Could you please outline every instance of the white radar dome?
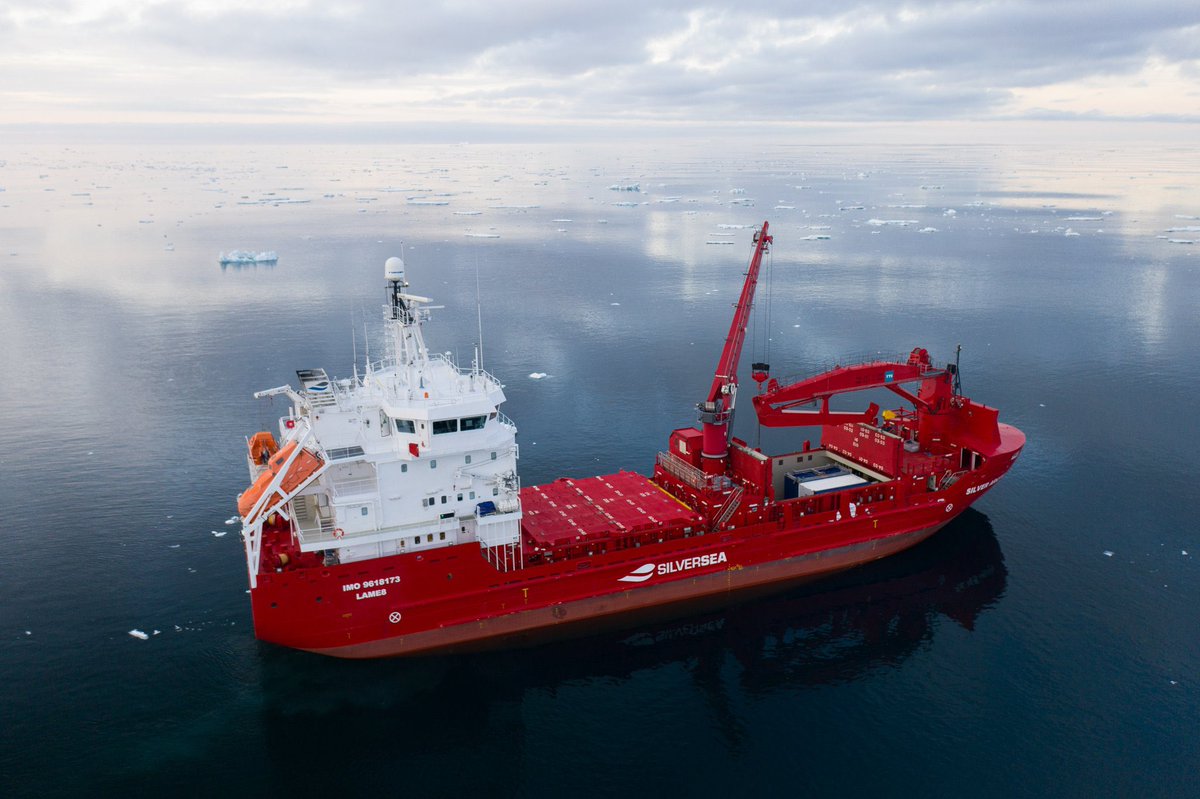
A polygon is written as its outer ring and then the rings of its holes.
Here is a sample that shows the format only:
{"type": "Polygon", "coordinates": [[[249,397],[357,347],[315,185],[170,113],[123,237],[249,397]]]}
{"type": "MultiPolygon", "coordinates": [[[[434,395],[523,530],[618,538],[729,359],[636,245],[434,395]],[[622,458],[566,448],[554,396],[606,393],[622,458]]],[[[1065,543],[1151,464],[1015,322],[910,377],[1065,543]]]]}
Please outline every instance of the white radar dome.
{"type": "Polygon", "coordinates": [[[404,263],[401,258],[392,256],[388,258],[385,263],[385,276],[388,281],[404,281],[404,263]]]}

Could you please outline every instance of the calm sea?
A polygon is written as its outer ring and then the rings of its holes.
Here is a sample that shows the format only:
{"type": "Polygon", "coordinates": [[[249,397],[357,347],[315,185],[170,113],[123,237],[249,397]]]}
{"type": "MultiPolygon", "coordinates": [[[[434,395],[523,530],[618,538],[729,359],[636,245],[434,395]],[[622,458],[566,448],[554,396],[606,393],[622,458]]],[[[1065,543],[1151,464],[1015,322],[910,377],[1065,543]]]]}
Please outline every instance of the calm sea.
{"type": "MultiPolygon", "coordinates": [[[[662,141],[634,146],[8,147],[0,164],[0,788],[4,796],[159,794],[483,796],[1194,796],[1200,755],[1200,542],[1196,521],[1200,356],[1200,158],[1195,148],[1062,146],[879,147],[662,141]],[[929,543],[888,561],[717,614],[542,648],[480,656],[363,663],[337,661],[258,644],[253,637],[238,528],[226,524],[245,485],[244,438],[286,410],[250,396],[317,365],[345,377],[378,341],[384,258],[403,252],[414,291],[444,304],[426,333],[431,346],[469,363],[482,315],[484,366],[507,382],[505,411],[519,424],[524,484],[628,468],[648,473],[671,428],[688,425],[711,377],[750,252],[751,227],[767,218],[776,240],[743,360],[769,360],[779,376],[811,372],[855,355],[927,348],[944,361],[962,344],[963,390],[1027,432],[1027,452],[1003,483],[929,543]],[[220,267],[220,252],[276,250],[276,266],[220,267]]],[[[736,433],[760,442],[746,402],[736,433]]],[[[761,445],[795,448],[797,439],[770,434],[761,445]]]]}

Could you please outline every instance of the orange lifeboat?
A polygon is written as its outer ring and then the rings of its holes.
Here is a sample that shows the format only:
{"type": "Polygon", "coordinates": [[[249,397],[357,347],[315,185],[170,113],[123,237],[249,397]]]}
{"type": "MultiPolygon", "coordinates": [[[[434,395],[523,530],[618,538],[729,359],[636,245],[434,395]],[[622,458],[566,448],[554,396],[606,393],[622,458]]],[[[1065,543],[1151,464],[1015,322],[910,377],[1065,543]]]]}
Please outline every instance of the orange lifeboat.
{"type": "Polygon", "coordinates": [[[272,433],[265,431],[260,431],[252,436],[248,442],[249,458],[253,464],[266,464],[269,460],[278,450],[278,445],[272,433]]]}
{"type": "MultiPolygon", "coordinates": [[[[270,456],[266,468],[249,489],[241,494],[238,499],[238,508],[245,524],[252,524],[256,519],[248,516],[264,493],[272,483],[296,448],[297,443],[293,441],[270,456]]],[[[302,449],[287,469],[281,482],[267,502],[263,503],[261,510],[265,510],[286,499],[324,465],[322,459],[307,449],[302,449]]],[[[265,435],[259,432],[254,438],[265,435]]]]}

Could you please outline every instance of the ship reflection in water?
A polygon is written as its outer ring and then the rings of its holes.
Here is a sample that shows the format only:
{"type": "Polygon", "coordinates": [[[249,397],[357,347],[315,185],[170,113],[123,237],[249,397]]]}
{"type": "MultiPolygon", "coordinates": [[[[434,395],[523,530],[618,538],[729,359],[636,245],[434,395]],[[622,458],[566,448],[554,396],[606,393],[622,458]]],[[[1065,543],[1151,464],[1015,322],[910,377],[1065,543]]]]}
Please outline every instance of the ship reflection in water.
{"type": "MultiPolygon", "coordinates": [[[[626,680],[638,672],[674,665],[686,667],[703,683],[732,657],[741,668],[740,683],[751,694],[780,688],[854,681],[881,667],[896,665],[933,640],[939,614],[972,631],[980,615],[1003,597],[1007,576],[1003,555],[987,516],[972,508],[926,542],[902,553],[780,594],[682,620],[522,650],[397,661],[340,662],[272,647],[262,649],[267,716],[296,719],[354,710],[359,725],[362,710],[388,710],[378,721],[388,727],[397,708],[414,717],[454,715],[454,709],[476,714],[490,702],[519,699],[525,692],[589,680],[626,680]]],[[[284,736],[296,732],[285,723],[279,730],[284,736]]]]}

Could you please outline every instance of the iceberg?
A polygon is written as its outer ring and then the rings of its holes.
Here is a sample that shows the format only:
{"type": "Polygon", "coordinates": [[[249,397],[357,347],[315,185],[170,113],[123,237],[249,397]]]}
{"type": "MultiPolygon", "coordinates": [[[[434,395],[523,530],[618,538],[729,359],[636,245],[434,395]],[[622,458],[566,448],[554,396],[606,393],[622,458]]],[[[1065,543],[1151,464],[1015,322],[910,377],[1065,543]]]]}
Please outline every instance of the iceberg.
{"type": "Polygon", "coordinates": [[[276,251],[264,251],[256,253],[251,251],[239,250],[233,250],[229,252],[220,254],[220,261],[221,265],[238,264],[275,263],[278,259],[276,251]]]}

